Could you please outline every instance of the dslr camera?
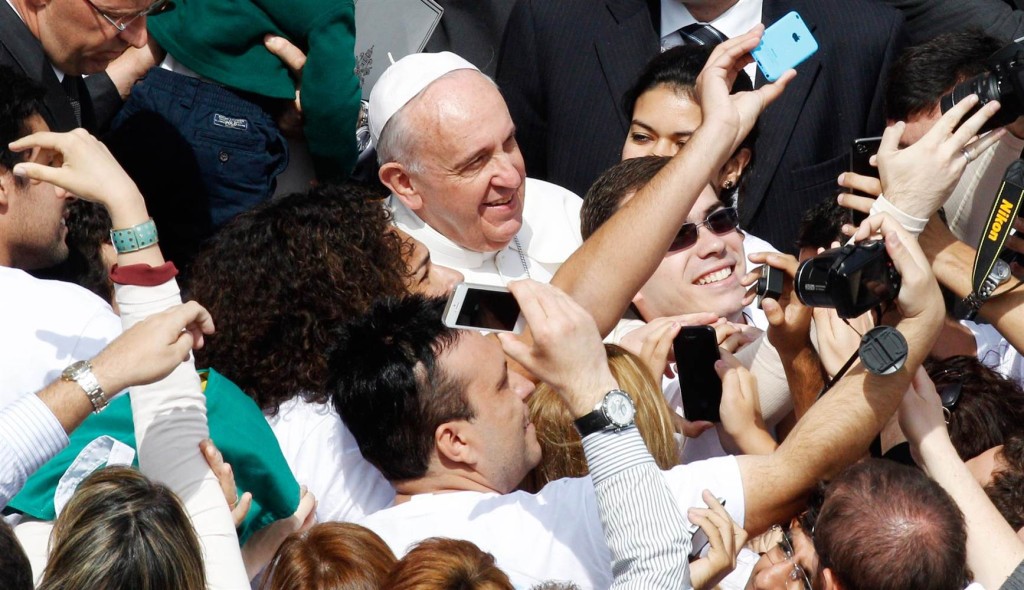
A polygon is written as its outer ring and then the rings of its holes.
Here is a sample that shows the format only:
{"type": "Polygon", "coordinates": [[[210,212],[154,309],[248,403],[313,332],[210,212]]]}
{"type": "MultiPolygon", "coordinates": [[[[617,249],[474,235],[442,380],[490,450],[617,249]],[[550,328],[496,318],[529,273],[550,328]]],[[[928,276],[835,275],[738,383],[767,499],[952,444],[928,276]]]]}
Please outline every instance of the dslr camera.
{"type": "Polygon", "coordinates": [[[1010,124],[1024,113],[1024,43],[1014,41],[991,55],[986,61],[985,65],[988,71],[956,85],[951,92],[940,99],[940,107],[943,114],[960,101],[972,94],[977,94],[979,98],[978,105],[961,120],[965,120],[990,101],[997,100],[1002,104],[999,112],[987,122],[980,132],[986,131],[1010,124]]]}
{"type": "Polygon", "coordinates": [[[892,301],[897,297],[901,284],[901,277],[885,249],[884,242],[876,239],[849,245],[823,252],[801,263],[797,272],[794,289],[801,302],[808,306],[835,308],[840,318],[851,318],[859,316],[884,302],[892,301]]]}

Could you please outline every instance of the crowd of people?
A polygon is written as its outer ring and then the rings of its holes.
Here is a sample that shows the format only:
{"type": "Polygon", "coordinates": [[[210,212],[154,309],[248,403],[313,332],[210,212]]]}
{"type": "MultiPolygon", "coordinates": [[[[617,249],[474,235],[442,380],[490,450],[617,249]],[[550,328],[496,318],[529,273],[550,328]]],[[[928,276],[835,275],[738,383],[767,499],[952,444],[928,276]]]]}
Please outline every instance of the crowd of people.
{"type": "Polygon", "coordinates": [[[361,89],[354,0],[243,1],[176,0],[8,0],[0,5],[0,309],[0,587],[15,589],[695,589],[789,590],[1024,589],[1024,262],[1024,224],[1014,216],[1024,197],[1024,46],[1008,38],[1022,10],[1000,0],[918,3],[899,0],[500,0],[449,2],[426,52],[396,56],[370,88],[361,89]],[[522,332],[450,327],[445,308],[460,282],[508,290],[520,306],[522,332]],[[817,53],[771,82],[751,57],[772,22],[795,9],[818,41],[817,53]],[[695,364],[674,342],[695,327],[714,335],[721,392],[714,421],[697,414],[695,364]],[[867,169],[852,167],[853,145],[878,145],[867,169]],[[839,264],[856,256],[877,261],[882,274],[839,264]],[[824,287],[809,275],[829,259],[824,287]]]}

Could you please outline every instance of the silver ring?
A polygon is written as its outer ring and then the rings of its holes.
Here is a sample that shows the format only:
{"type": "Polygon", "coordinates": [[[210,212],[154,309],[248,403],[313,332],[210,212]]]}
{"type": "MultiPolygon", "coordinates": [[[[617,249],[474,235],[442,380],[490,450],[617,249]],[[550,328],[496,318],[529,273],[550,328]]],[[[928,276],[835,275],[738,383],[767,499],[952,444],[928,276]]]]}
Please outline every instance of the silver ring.
{"type": "Polygon", "coordinates": [[[968,165],[969,164],[974,160],[972,159],[974,159],[970,152],[967,148],[963,148],[962,147],[961,152],[965,159],[968,165]]]}

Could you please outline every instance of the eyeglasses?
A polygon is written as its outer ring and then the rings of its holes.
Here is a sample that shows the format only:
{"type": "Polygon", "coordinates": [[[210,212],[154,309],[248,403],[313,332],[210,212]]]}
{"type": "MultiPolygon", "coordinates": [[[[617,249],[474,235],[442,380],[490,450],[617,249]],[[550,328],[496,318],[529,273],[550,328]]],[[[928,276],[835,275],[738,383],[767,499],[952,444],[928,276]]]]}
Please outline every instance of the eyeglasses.
{"type": "Polygon", "coordinates": [[[956,408],[960,399],[964,383],[964,376],[961,371],[957,369],[949,368],[941,371],[935,375],[934,381],[944,380],[948,378],[948,382],[937,386],[937,392],[940,398],[946,423],[949,424],[953,412],[956,408]]]}
{"type": "MultiPolygon", "coordinates": [[[[804,590],[814,590],[811,581],[806,571],[794,559],[795,552],[792,541],[788,531],[779,525],[773,525],[770,530],[774,537],[776,534],[780,539],[777,545],[787,561],[793,564],[793,569],[789,576],[791,580],[801,582],[803,586],[804,590]]],[[[771,562],[771,556],[769,552],[768,557],[771,562]]]]}
{"type": "Polygon", "coordinates": [[[739,220],[736,208],[729,207],[720,209],[708,215],[704,221],[697,224],[689,223],[683,224],[669,247],[669,251],[676,251],[686,249],[697,243],[699,229],[702,225],[717,235],[723,235],[737,229],[739,220]]]}
{"type": "Polygon", "coordinates": [[[151,16],[160,12],[167,4],[169,0],[157,0],[144,10],[131,14],[117,17],[109,15],[103,10],[98,7],[90,0],[84,0],[91,8],[118,30],[118,32],[123,32],[136,20],[141,17],[151,16]]]}

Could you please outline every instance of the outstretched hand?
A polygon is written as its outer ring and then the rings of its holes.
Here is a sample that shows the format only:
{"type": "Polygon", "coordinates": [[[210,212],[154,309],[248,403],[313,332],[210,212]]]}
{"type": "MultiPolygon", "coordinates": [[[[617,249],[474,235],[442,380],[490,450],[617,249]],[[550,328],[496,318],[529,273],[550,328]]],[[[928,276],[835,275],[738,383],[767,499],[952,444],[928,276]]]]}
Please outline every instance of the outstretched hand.
{"type": "Polygon", "coordinates": [[[594,319],[570,297],[556,287],[530,280],[510,282],[509,289],[516,298],[532,333],[533,343],[529,344],[508,332],[497,335],[507,355],[543,381],[549,384],[563,397],[574,416],[578,417],[589,413],[607,391],[618,387],[608,367],[607,356],[594,319]]]}
{"type": "Polygon", "coordinates": [[[778,80],[754,90],[732,94],[731,90],[736,78],[747,64],[753,61],[750,52],[757,47],[764,32],[764,25],[758,24],[747,33],[727,40],[716,46],[696,81],[697,97],[703,113],[703,125],[714,125],[716,130],[732,140],[728,154],[734,153],[753,127],[758,117],[770,103],[780,96],[786,86],[796,75],[795,70],[787,70],[778,80]]]}
{"type": "Polygon", "coordinates": [[[134,386],[153,383],[167,376],[184,361],[188,359],[191,350],[201,348],[204,343],[204,335],[214,333],[213,320],[208,311],[196,302],[187,302],[148,317],[124,332],[99,353],[92,361],[93,369],[105,391],[113,393],[134,386]]]}

